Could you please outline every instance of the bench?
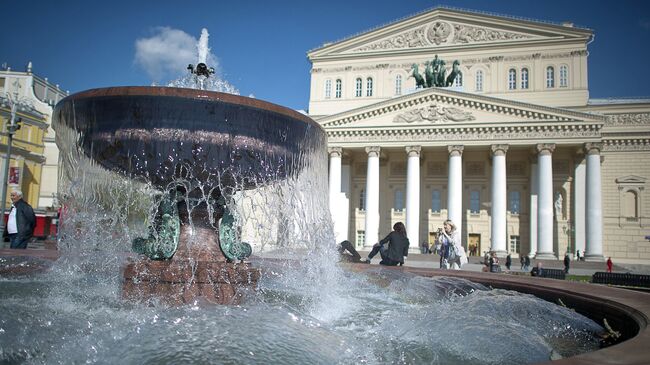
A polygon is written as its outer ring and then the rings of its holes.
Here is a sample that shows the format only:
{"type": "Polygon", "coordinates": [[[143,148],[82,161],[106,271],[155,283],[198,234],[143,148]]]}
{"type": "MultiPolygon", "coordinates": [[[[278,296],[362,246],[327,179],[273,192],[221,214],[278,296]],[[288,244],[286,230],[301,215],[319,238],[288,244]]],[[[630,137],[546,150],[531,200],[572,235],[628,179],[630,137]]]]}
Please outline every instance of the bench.
{"type": "Polygon", "coordinates": [[[592,283],[613,285],[650,288],[650,275],[635,274],[629,273],[621,273],[599,272],[595,272],[592,277],[592,283]]]}
{"type": "Polygon", "coordinates": [[[542,268],[541,270],[541,274],[540,274],[538,269],[539,268],[535,267],[531,270],[531,276],[541,277],[546,278],[550,278],[564,280],[566,275],[563,269],[552,269],[542,268]]]}

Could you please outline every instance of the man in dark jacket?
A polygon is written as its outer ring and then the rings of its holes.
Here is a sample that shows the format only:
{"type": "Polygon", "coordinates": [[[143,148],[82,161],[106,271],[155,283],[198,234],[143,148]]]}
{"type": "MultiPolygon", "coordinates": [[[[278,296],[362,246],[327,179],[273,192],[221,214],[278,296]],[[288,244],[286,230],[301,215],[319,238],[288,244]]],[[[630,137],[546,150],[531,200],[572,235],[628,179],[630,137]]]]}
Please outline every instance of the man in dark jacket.
{"type": "Polygon", "coordinates": [[[23,195],[21,191],[14,191],[10,193],[10,198],[12,202],[12,208],[10,212],[8,221],[5,228],[5,232],[8,236],[11,244],[10,247],[13,249],[26,249],[29,240],[32,238],[34,229],[36,224],[36,218],[31,206],[22,199],[23,195]]]}

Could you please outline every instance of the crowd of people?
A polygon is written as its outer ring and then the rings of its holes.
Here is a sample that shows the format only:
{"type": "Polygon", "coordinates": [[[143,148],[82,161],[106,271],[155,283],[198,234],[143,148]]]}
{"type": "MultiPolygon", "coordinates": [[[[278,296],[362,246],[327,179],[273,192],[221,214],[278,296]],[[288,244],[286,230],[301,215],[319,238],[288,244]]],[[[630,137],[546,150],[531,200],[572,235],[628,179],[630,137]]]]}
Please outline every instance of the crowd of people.
{"type": "MultiPolygon", "coordinates": [[[[389,266],[402,266],[407,258],[410,245],[405,226],[401,221],[393,225],[393,230],[384,238],[374,245],[367,258],[362,258],[350,241],[344,241],[340,243],[338,248],[342,261],[362,263],[370,263],[378,253],[381,258],[379,264],[389,266]]],[[[450,220],[446,220],[436,234],[434,243],[430,246],[426,240],[420,244],[420,253],[425,254],[437,254],[439,258],[439,268],[444,269],[460,270],[468,261],[468,256],[462,244],[460,235],[454,223],[450,220]]],[[[501,272],[500,260],[495,251],[484,251],[483,263],[485,272],[501,272]]],[[[531,261],[529,256],[522,254],[519,258],[521,271],[530,271],[531,261]]],[[[571,261],[568,251],[563,258],[564,272],[569,273],[571,261]]],[[[512,256],[509,252],[505,258],[505,267],[507,271],[512,271],[512,256]]],[[[609,257],[606,263],[608,272],[612,272],[613,263],[609,257]]],[[[576,261],[584,261],[584,256],[580,256],[580,250],[576,250],[576,261]]],[[[538,270],[541,270],[541,262],[538,262],[538,270]]]]}

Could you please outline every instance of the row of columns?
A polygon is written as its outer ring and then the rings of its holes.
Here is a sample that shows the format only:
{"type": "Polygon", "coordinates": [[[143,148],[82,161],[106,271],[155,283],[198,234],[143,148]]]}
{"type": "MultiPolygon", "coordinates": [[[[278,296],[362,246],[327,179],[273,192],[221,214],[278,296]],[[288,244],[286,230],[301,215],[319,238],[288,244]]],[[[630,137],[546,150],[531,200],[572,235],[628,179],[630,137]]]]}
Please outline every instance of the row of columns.
{"type": "MultiPolygon", "coordinates": [[[[552,155],[555,148],[555,144],[537,144],[536,148],[537,152],[537,161],[532,166],[530,188],[530,255],[540,259],[553,259],[557,257],[553,250],[553,186],[552,155]]],[[[601,198],[600,143],[586,143],[585,147],[586,155],[586,172],[583,186],[576,186],[576,195],[584,191],[584,208],[579,207],[580,197],[576,199],[576,233],[586,232],[584,254],[586,260],[602,260],[602,202],[601,198]]],[[[506,254],[507,232],[506,222],[507,208],[506,157],[509,146],[504,144],[491,145],[492,163],[491,198],[491,249],[499,254],[506,254]]],[[[379,240],[379,163],[380,147],[372,146],[365,149],[368,156],[365,196],[366,207],[365,220],[365,244],[370,247],[379,240]]],[[[411,242],[419,243],[420,205],[420,164],[421,146],[407,146],[406,230],[411,242]]],[[[460,145],[448,146],[448,219],[452,220],[462,236],[462,222],[463,218],[462,203],[463,186],[462,181],[462,157],[464,146],[460,145]]],[[[333,213],[338,211],[336,200],[341,193],[341,147],[330,148],[330,208],[333,213]]],[[[337,216],[333,216],[336,225],[337,216]]],[[[580,183],[577,175],[576,184],[580,183]]]]}

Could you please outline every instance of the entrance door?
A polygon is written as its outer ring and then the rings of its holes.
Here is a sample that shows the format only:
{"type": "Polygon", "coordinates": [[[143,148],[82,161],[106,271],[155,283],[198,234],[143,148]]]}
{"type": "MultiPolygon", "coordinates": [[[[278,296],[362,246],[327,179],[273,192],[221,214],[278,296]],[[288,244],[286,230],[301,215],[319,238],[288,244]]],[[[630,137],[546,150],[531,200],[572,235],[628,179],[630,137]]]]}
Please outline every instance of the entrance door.
{"type": "Polygon", "coordinates": [[[477,256],[479,255],[480,245],[480,234],[469,234],[468,239],[468,247],[469,255],[472,256],[477,256]]]}

